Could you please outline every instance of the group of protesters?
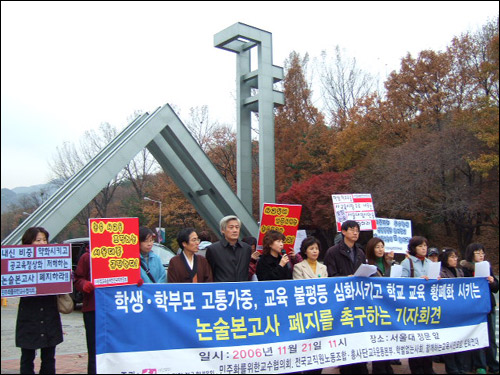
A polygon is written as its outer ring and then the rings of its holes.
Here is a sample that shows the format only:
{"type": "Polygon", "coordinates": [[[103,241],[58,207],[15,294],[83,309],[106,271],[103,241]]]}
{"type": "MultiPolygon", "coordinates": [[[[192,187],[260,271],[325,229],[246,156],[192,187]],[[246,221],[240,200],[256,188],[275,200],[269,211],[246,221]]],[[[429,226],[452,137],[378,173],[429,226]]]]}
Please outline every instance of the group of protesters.
{"type": "MultiPolygon", "coordinates": [[[[199,233],[193,228],[182,229],[176,238],[181,252],[171,259],[167,274],[159,257],[152,250],[154,234],[149,228],[141,227],[139,231],[141,277],[137,283],[166,283],[232,282],[322,278],[352,276],[363,263],[376,266],[375,277],[389,277],[392,265],[396,263],[394,252],[386,252],[384,240],[376,237],[371,238],[364,248],[358,243],[360,228],[356,221],[349,220],[342,223],[341,235],[326,252],[323,263],[318,261],[321,250],[321,242],[311,235],[304,239],[297,254],[291,248],[287,253],[284,249],[285,236],[280,231],[270,230],[264,234],[262,246],[262,253],[256,250],[257,240],[253,237],[240,238],[241,223],[238,217],[231,215],[223,218],[220,222],[221,239],[213,244],[204,232],[199,233]],[[202,245],[204,254],[199,254],[202,245]]],[[[61,321],[57,307],[56,296],[21,297],[16,326],[16,346],[21,348],[21,373],[34,373],[35,350],[41,348],[41,364],[40,373],[55,373],[55,347],[63,341],[61,321]]],[[[451,248],[445,248],[440,251],[435,248],[428,249],[428,240],[420,235],[410,238],[407,255],[401,259],[402,276],[428,279],[428,271],[432,256],[441,262],[441,278],[474,276],[474,265],[485,259],[485,248],[480,244],[471,244],[466,248],[465,259],[458,263],[458,252],[451,248]]],[[[489,347],[441,356],[448,374],[477,373],[498,373],[497,347],[495,339],[495,298],[491,295],[491,311],[488,316],[489,347]]],[[[82,291],[84,296],[82,309],[86,334],[88,354],[88,374],[96,373],[94,285],[90,277],[90,251],[81,256],[74,274],[75,290],[82,291]]],[[[433,356],[409,358],[411,374],[433,374],[433,356]]],[[[41,226],[27,229],[22,244],[47,244],[50,235],[41,226]]],[[[401,364],[398,360],[372,361],[372,374],[394,374],[392,364],[401,364]]],[[[367,362],[339,366],[340,374],[368,374],[367,362]]],[[[498,292],[498,282],[491,269],[488,279],[490,294],[498,292]]],[[[305,371],[311,373],[321,373],[321,369],[305,371]]]]}

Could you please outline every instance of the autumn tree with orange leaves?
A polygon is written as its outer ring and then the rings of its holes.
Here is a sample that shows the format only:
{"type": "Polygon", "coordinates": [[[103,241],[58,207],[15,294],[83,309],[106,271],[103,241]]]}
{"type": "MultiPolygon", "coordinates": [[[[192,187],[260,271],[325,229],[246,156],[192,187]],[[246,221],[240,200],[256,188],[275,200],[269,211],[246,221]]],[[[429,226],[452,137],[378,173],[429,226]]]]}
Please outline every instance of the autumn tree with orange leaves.
{"type": "Polygon", "coordinates": [[[308,61],[308,56],[301,58],[299,54],[292,52],[285,63],[286,74],[283,83],[284,87],[285,105],[277,109],[275,119],[275,153],[276,175],[276,190],[278,194],[287,191],[294,182],[299,182],[325,171],[326,157],[332,131],[325,125],[323,115],[311,103],[312,92],[305,78],[304,70],[308,61]]]}

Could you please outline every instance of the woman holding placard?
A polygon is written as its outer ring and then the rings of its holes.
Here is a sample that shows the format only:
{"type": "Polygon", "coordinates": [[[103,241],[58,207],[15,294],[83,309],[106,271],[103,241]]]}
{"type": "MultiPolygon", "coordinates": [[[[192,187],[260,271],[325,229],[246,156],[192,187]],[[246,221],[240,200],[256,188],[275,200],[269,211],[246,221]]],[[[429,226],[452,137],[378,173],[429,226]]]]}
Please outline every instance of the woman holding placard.
{"type": "MultiPolygon", "coordinates": [[[[21,348],[20,371],[21,374],[34,374],[34,362],[37,349],[41,349],[41,361],[40,374],[56,374],[56,363],[55,356],[56,346],[63,341],[63,335],[60,315],[58,309],[56,295],[43,295],[45,296],[21,297],[20,299],[16,324],[16,346],[21,348]]],[[[27,229],[22,238],[22,245],[41,245],[48,244],[49,240],[49,234],[43,227],[32,227],[27,229]]]]}
{"type": "MultiPolygon", "coordinates": [[[[488,323],[489,345],[488,347],[471,351],[473,365],[476,369],[477,373],[485,374],[487,366],[490,373],[499,373],[499,361],[496,359],[497,347],[495,336],[495,313],[496,301],[493,294],[499,292],[499,282],[494,276],[492,269],[489,266],[489,276],[486,277],[488,281],[490,294],[491,306],[491,310],[488,316],[488,323]]],[[[485,249],[483,245],[478,243],[472,243],[467,246],[465,254],[465,259],[460,262],[464,272],[465,277],[474,277],[477,264],[485,261],[485,249]]]]}

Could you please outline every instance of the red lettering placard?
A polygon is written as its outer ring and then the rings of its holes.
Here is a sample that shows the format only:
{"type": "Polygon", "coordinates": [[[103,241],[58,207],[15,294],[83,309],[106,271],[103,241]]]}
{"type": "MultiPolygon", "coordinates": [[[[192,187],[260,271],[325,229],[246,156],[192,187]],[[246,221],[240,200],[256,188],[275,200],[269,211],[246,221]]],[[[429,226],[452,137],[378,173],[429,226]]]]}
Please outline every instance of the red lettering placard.
{"type": "Polygon", "coordinates": [[[131,284],[136,284],[140,277],[139,234],[139,222],[138,218],[98,218],[89,220],[90,245],[91,265],[91,280],[96,287],[113,286],[131,284]]]}
{"type": "Polygon", "coordinates": [[[286,238],[284,242],[284,248],[288,254],[293,249],[299,224],[302,207],[302,205],[281,204],[269,203],[264,203],[260,225],[257,247],[258,250],[262,250],[263,240],[265,233],[270,230],[276,230],[284,234],[286,238]]]}

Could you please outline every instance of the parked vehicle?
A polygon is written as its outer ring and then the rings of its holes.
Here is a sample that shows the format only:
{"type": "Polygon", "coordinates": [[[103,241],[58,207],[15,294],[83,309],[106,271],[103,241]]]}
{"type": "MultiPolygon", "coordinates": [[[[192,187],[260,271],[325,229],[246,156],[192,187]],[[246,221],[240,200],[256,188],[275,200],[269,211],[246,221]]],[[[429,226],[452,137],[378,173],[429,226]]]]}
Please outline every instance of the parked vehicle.
{"type": "Polygon", "coordinates": [[[159,256],[166,271],[168,274],[168,270],[169,264],[171,259],[176,255],[174,251],[167,247],[159,243],[154,242],[153,246],[152,251],[159,256]]]}

